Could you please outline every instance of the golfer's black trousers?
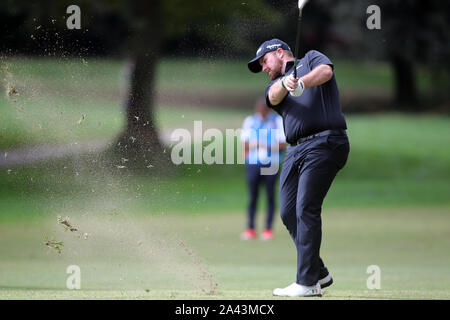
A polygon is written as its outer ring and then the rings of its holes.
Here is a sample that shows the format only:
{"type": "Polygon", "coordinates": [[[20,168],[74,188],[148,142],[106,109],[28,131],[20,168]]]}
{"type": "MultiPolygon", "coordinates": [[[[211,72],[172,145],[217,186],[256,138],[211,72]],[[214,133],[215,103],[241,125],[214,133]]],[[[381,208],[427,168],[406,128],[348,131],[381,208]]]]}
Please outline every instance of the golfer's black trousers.
{"type": "Polygon", "coordinates": [[[309,286],[314,285],[322,278],[329,273],[320,257],[320,250],[322,234],[321,211],[323,201],[337,173],[346,163],[350,148],[348,139],[346,135],[338,136],[331,135],[311,139],[298,145],[289,147],[286,153],[280,176],[280,212],[282,221],[288,230],[297,248],[297,284],[309,286]]]}

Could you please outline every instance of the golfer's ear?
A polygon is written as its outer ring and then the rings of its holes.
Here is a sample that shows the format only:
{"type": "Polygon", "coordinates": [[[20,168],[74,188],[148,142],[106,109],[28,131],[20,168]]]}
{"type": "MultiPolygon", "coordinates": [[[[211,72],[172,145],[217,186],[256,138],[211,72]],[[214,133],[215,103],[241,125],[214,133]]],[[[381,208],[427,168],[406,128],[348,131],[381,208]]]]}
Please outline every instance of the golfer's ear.
{"type": "Polygon", "coordinates": [[[281,58],[284,56],[284,52],[282,48],[278,48],[276,51],[277,55],[281,58]]]}

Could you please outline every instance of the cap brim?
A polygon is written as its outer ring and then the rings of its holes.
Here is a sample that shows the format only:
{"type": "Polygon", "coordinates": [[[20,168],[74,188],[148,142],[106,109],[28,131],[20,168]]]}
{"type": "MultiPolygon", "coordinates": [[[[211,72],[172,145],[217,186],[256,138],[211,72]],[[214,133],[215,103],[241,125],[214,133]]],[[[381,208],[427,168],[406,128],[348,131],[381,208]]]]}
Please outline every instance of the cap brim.
{"type": "Polygon", "coordinates": [[[262,56],[258,56],[249,62],[248,63],[248,67],[251,72],[256,73],[257,73],[262,71],[262,68],[259,62],[259,60],[261,57],[262,56]]]}

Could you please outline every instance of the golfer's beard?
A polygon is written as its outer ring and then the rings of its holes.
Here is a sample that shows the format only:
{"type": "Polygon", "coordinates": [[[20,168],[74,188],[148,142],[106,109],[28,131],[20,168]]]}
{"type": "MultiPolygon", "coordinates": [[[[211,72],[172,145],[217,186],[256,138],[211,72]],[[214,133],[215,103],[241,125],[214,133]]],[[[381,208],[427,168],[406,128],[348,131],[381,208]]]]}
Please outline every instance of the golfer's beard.
{"type": "Polygon", "coordinates": [[[269,74],[269,76],[271,80],[272,81],[276,79],[281,76],[282,76],[281,70],[279,71],[273,71],[273,72],[269,74]]]}
{"type": "Polygon", "coordinates": [[[281,76],[282,76],[282,60],[278,61],[277,65],[274,69],[273,68],[269,74],[269,76],[271,80],[272,81],[276,79],[281,76]]]}

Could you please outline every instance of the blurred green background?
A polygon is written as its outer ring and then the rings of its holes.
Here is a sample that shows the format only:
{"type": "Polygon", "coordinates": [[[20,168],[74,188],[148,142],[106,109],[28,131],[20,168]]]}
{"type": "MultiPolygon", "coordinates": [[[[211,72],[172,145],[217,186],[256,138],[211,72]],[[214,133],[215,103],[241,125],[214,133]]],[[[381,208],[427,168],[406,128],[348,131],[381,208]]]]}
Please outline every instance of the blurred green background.
{"type": "MultiPolygon", "coordinates": [[[[44,161],[3,165],[0,174],[0,199],[2,234],[1,293],[4,298],[193,298],[270,298],[270,288],[291,280],[295,267],[294,248],[278,217],[275,223],[276,239],[270,243],[242,243],[237,236],[245,228],[247,198],[243,165],[182,165],[168,176],[158,173],[159,167],[147,168],[152,172],[131,174],[118,168],[100,170],[96,164],[98,154],[68,155],[62,152],[44,161]],[[86,274],[82,284],[88,291],[64,291],[65,267],[74,261],[81,265],[86,274]],[[57,215],[71,218],[74,224],[93,235],[87,240],[79,240],[56,222],[57,215]],[[137,247],[133,234],[153,250],[161,250],[155,263],[145,250],[129,261],[131,248],[137,247]],[[53,236],[65,243],[61,256],[44,245],[45,236],[53,236]],[[174,263],[187,269],[189,280],[177,280],[173,285],[173,277],[183,279],[179,270],[168,272],[174,263]],[[180,248],[177,241],[185,241],[195,253],[194,259],[180,248]],[[206,266],[218,289],[199,270],[199,265],[206,266]],[[30,278],[24,275],[31,272],[45,277],[30,278]],[[101,235],[107,238],[107,244],[97,239],[101,235]],[[108,222],[91,222],[94,217],[108,222]],[[185,261],[173,262],[174,256],[185,261]],[[153,237],[166,242],[160,245],[153,237]]],[[[391,113],[347,114],[351,151],[347,165],[339,174],[325,201],[323,252],[336,279],[335,290],[330,289],[330,298],[448,298],[445,275],[448,265],[449,224],[450,130],[448,115],[391,113]],[[383,290],[369,291],[365,286],[365,268],[373,263],[381,266],[383,290]],[[418,284],[429,289],[426,293],[418,289],[418,284]]],[[[24,150],[36,145],[86,143],[93,141],[114,141],[126,123],[120,96],[125,91],[120,61],[96,59],[57,61],[55,69],[53,59],[16,59],[7,60],[19,94],[12,99],[3,95],[1,100],[0,132],[4,161],[20,146],[24,150]]],[[[186,104],[158,104],[156,108],[157,124],[162,137],[176,128],[184,128],[192,132],[194,120],[203,120],[203,128],[240,128],[245,117],[252,110],[229,105],[195,106],[194,86],[185,88],[186,104]]],[[[220,84],[213,81],[214,74],[187,72],[186,82],[217,92],[239,92],[244,84],[257,95],[258,88],[265,80],[261,77],[249,77],[245,69],[245,61],[199,61],[193,63],[201,69],[215,68],[223,74],[220,84]]],[[[336,61],[336,73],[344,96],[354,81],[355,69],[386,70],[378,75],[389,83],[391,76],[383,65],[367,67],[336,61]]],[[[171,71],[174,61],[163,61],[157,74],[160,93],[172,91],[171,71]]],[[[365,77],[366,83],[358,82],[362,88],[377,87],[381,90],[389,90],[382,82],[365,77]]],[[[262,226],[266,198],[260,197],[258,225],[262,226]]],[[[177,68],[191,69],[192,62],[180,60],[177,68]]]]}

